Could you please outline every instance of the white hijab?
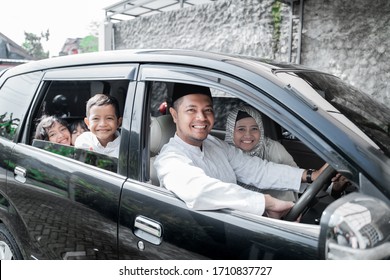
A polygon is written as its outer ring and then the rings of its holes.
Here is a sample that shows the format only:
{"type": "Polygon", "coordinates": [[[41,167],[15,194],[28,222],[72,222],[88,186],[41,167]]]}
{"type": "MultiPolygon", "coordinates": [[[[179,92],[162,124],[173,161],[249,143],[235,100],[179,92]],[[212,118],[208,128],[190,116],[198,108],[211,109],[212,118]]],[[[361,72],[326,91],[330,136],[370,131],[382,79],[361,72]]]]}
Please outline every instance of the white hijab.
{"type": "Polygon", "coordinates": [[[230,144],[234,146],[234,131],[238,114],[241,111],[246,113],[250,115],[254,119],[257,124],[259,128],[260,133],[260,137],[259,142],[255,145],[253,149],[249,151],[245,151],[243,152],[251,156],[256,156],[264,159],[266,153],[265,151],[269,141],[269,138],[264,136],[264,129],[261,114],[255,109],[249,106],[243,105],[233,109],[231,113],[228,116],[226,124],[226,128],[225,141],[230,144]]]}

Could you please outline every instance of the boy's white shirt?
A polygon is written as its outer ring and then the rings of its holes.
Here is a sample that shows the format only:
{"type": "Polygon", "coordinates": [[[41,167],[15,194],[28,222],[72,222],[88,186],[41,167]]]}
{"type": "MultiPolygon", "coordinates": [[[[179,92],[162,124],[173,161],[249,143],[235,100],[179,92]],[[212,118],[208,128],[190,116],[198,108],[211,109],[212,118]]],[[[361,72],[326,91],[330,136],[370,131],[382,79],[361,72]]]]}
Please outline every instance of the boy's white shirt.
{"type": "Polygon", "coordinates": [[[92,132],[88,131],[83,133],[76,139],[75,143],[75,147],[84,149],[96,152],[110,156],[118,158],[119,157],[119,153],[120,141],[121,137],[119,131],[116,131],[115,135],[116,137],[114,141],[110,142],[105,146],[107,147],[102,146],[96,136],[92,132]]]}

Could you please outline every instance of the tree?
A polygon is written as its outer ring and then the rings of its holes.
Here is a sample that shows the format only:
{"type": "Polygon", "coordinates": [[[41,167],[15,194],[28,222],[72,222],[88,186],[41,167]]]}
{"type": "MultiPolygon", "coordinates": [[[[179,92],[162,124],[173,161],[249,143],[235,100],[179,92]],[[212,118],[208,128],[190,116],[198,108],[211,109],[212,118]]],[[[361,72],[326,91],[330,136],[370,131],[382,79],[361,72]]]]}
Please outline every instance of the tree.
{"type": "Polygon", "coordinates": [[[39,36],[33,33],[30,33],[24,32],[25,36],[25,41],[22,45],[24,49],[26,49],[28,53],[36,59],[41,59],[48,58],[49,56],[49,52],[45,52],[42,45],[41,40],[44,38],[47,42],[49,39],[49,34],[50,36],[49,29],[44,34],[42,31],[40,36],[39,36]]]}
{"type": "Polygon", "coordinates": [[[89,35],[81,39],[80,46],[81,52],[84,53],[97,52],[98,50],[98,38],[92,35],[89,35]]]}
{"type": "Polygon", "coordinates": [[[98,35],[99,23],[96,21],[92,21],[89,26],[90,31],[90,35],[87,36],[83,38],[82,39],[80,43],[80,48],[82,53],[98,52],[98,35]]]}

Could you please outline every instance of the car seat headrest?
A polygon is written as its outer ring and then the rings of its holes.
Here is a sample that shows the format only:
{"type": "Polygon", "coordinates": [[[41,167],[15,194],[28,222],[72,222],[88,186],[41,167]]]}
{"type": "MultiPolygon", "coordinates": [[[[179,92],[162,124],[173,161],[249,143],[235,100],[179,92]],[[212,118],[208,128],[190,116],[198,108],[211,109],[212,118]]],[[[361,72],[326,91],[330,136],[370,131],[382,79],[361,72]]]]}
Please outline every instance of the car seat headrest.
{"type": "Polygon", "coordinates": [[[171,115],[163,115],[158,117],[152,117],[151,122],[150,153],[151,151],[152,156],[157,155],[160,151],[164,144],[168,142],[171,137],[173,137],[176,131],[176,126],[171,115]]]}

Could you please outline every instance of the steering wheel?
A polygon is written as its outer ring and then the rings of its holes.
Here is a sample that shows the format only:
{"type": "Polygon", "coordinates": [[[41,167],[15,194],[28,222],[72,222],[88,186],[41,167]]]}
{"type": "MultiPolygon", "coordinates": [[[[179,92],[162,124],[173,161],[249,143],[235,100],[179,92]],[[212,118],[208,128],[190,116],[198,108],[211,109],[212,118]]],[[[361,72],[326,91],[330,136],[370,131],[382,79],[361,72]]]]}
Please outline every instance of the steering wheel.
{"type": "Polygon", "coordinates": [[[296,221],[301,213],[305,213],[304,212],[315,198],[318,193],[322,190],[325,184],[331,180],[337,173],[335,169],[329,165],[325,169],[316,179],[306,190],[301,196],[295,204],[290,210],[284,218],[284,220],[291,221],[296,221]]]}

